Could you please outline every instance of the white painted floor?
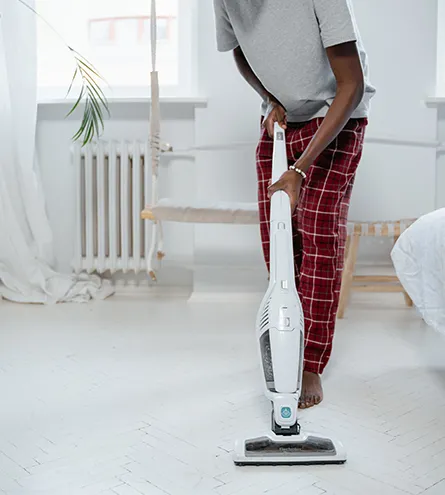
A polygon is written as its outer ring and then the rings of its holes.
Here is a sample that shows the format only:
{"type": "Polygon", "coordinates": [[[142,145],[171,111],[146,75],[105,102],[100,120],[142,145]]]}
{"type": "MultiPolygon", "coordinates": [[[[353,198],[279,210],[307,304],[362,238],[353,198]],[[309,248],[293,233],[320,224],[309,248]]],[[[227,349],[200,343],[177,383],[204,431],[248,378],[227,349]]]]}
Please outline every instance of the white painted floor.
{"type": "Polygon", "coordinates": [[[230,453],[235,438],[260,433],[269,427],[269,404],[262,398],[253,328],[257,303],[240,304],[214,303],[188,304],[182,299],[148,299],[119,296],[91,305],[28,306],[0,303],[0,493],[11,495],[141,495],[256,495],[266,493],[270,495],[445,495],[445,339],[425,327],[413,310],[406,309],[399,294],[362,302],[356,299],[345,320],[339,324],[334,358],[325,378],[326,401],[316,409],[304,412],[303,425],[314,431],[335,435],[345,443],[350,457],[346,466],[234,468],[230,453]]]}

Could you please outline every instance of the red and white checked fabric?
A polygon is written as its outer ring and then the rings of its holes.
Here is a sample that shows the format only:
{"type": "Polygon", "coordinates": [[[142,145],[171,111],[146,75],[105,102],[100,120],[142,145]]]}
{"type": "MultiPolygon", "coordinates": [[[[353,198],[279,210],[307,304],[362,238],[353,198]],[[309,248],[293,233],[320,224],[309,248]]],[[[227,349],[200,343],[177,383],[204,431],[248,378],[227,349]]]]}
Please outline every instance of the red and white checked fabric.
{"type": "MultiPolygon", "coordinates": [[[[347,235],[347,221],[350,199],[356,171],[362,152],[365,131],[367,119],[351,119],[345,128],[310,168],[302,189],[297,210],[293,218],[295,270],[297,286],[302,303],[305,319],[305,370],[321,374],[324,370],[331,355],[339,298],[347,235]]],[[[270,204],[267,192],[272,173],[273,141],[263,129],[257,152],[258,195],[259,201],[260,226],[264,256],[269,269],[269,226],[270,204]]],[[[293,164],[309,144],[320,125],[323,119],[319,118],[308,122],[290,126],[286,131],[287,149],[289,165],[293,164]]]]}

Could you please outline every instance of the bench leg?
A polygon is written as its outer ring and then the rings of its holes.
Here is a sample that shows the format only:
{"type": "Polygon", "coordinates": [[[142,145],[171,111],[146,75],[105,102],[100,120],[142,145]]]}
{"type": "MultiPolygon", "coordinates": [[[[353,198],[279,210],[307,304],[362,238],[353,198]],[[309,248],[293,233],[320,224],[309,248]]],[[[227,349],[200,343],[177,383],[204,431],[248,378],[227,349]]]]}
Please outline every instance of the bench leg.
{"type": "Polygon", "coordinates": [[[409,307],[413,307],[414,305],[414,304],[412,300],[406,291],[403,291],[403,293],[406,305],[409,307]]]}
{"type": "Polygon", "coordinates": [[[339,307],[337,315],[339,319],[343,319],[350,296],[352,286],[355,267],[360,239],[359,235],[354,234],[348,238],[346,249],[346,255],[345,266],[342,279],[342,283],[340,295],[339,307]]]}

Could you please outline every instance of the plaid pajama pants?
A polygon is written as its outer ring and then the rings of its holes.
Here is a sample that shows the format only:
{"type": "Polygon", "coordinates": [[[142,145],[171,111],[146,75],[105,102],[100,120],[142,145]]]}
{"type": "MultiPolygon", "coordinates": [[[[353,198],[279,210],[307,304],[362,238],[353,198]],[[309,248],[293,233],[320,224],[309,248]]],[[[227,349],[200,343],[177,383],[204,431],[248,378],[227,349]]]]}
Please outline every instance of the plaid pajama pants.
{"type": "MultiPolygon", "coordinates": [[[[341,284],[347,234],[347,221],[350,199],[356,171],[361,157],[365,130],[367,123],[367,119],[351,119],[345,128],[310,168],[302,187],[299,203],[293,219],[293,228],[296,283],[303,307],[305,319],[305,371],[321,374],[324,370],[331,355],[341,284]]],[[[258,193],[262,244],[266,264],[269,270],[269,226],[270,204],[267,193],[268,185],[272,175],[272,163],[273,141],[263,129],[257,152],[258,193]]],[[[286,134],[289,164],[293,164],[311,141],[323,119],[318,118],[308,122],[289,125],[286,134]]]]}

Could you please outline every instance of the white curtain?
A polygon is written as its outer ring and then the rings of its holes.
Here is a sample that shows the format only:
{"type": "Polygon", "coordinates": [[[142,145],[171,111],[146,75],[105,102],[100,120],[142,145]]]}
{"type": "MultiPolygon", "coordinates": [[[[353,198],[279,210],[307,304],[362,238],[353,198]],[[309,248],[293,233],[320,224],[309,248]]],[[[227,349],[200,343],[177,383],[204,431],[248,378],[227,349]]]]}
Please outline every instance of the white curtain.
{"type": "MultiPolygon", "coordinates": [[[[54,264],[51,231],[45,209],[44,197],[39,178],[35,152],[36,117],[37,113],[36,90],[36,17],[16,0],[0,0],[0,297],[17,302],[40,303],[49,303],[71,301],[84,302],[96,297],[105,298],[113,292],[111,284],[96,277],[84,276],[78,277],[59,274],[51,268],[54,264]]],[[[28,4],[34,6],[34,0],[28,0],[28,4]]]]}

